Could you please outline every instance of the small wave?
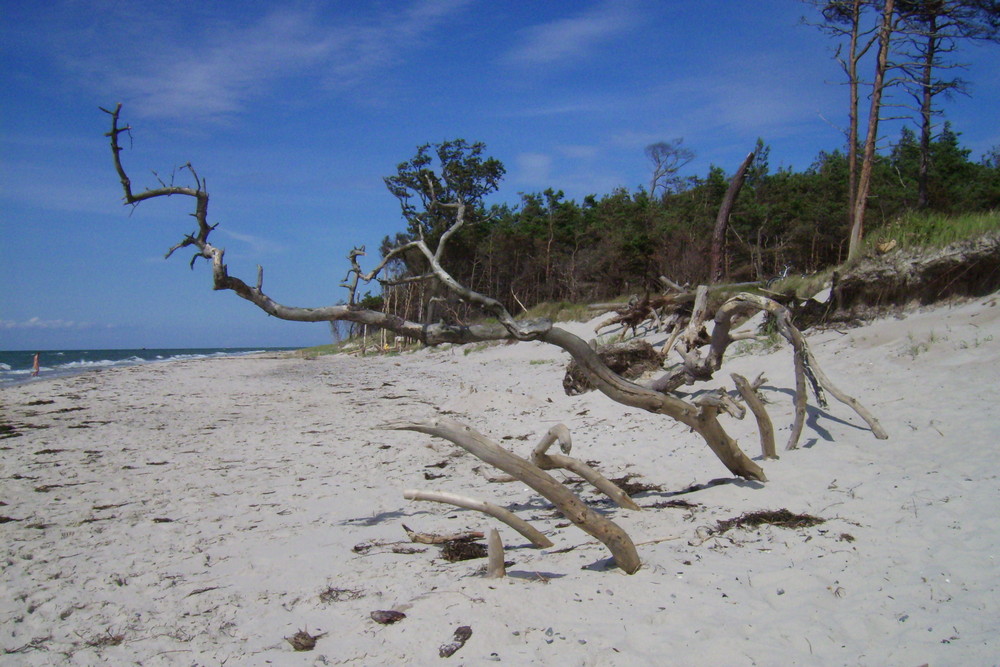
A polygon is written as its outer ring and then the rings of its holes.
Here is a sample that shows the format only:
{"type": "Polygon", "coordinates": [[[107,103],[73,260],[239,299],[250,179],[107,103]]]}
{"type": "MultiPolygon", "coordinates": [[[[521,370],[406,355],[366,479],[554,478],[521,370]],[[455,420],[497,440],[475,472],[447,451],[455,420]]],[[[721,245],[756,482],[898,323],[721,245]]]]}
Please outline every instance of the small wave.
{"type": "MultiPolygon", "coordinates": [[[[92,351],[88,350],[74,351],[55,351],[43,353],[42,362],[48,359],[49,363],[41,366],[41,379],[61,377],[98,370],[139,365],[211,358],[236,357],[267,352],[267,349],[209,349],[200,350],[126,350],[92,351]],[[103,356],[101,352],[110,352],[109,358],[86,359],[87,356],[103,356]],[[115,352],[124,353],[121,357],[116,357],[115,352]]],[[[0,362],[0,386],[6,386],[35,380],[30,367],[17,368],[9,363],[0,362]]]]}
{"type": "Polygon", "coordinates": [[[54,369],[75,370],[81,370],[119,366],[133,365],[145,363],[148,361],[138,356],[133,356],[117,360],[106,359],[96,360],[82,360],[69,362],[57,365],[54,369]]]}

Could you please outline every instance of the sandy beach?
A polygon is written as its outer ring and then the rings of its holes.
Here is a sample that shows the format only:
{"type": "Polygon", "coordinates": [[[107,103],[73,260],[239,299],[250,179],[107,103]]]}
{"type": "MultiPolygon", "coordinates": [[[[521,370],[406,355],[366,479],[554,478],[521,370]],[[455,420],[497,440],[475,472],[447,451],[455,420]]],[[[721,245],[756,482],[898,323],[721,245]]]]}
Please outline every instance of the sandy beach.
{"type": "MultiPolygon", "coordinates": [[[[763,462],[753,418],[723,421],[745,451],[765,468],[767,484],[735,480],[697,437],[666,418],[623,407],[596,393],[570,397],[561,390],[566,353],[539,343],[445,347],[392,356],[302,358],[274,355],[189,361],[115,369],[5,388],[0,394],[3,416],[21,435],[0,440],[2,567],[0,581],[0,662],[6,665],[318,665],[323,664],[778,665],[988,665],[1000,663],[1000,407],[1000,308],[996,295],[807,336],[829,378],[874,411],[891,438],[877,441],[858,416],[842,404],[811,408],[799,450],[785,452],[794,383],[790,348],[731,357],[717,377],[767,375],[763,390],[776,428],[781,460],[763,462]],[[551,426],[564,422],[573,434],[573,455],[594,463],[610,479],[628,475],[651,488],[634,496],[643,511],[623,511],[575,481],[569,485],[631,534],[644,564],[634,576],[615,569],[604,546],[566,521],[523,483],[490,483],[495,472],[448,441],[379,427],[392,420],[442,416],[463,422],[524,457],[551,426]],[[429,534],[500,528],[509,564],[502,580],[482,577],[483,559],[447,562],[438,547],[409,542],[402,525],[429,534]],[[510,528],[482,514],[441,504],[403,500],[404,488],[449,491],[511,508],[551,538],[555,547],[537,550],[510,528]],[[783,509],[826,520],[810,527],[716,527],[749,512],[783,509]],[[438,655],[462,625],[472,634],[450,658],[438,655]],[[296,651],[288,640],[301,630],[319,638],[311,651],[296,651]],[[399,610],[406,618],[384,626],[370,617],[374,610],[399,610]]],[[[590,339],[592,323],[567,326],[590,339]]]]}

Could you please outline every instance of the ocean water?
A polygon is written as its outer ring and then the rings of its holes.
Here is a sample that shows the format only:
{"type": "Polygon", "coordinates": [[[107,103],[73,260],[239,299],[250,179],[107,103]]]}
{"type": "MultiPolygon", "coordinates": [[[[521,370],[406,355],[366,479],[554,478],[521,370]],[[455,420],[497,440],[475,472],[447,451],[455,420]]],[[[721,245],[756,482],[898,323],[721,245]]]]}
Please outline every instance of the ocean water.
{"type": "Polygon", "coordinates": [[[196,349],[131,349],[109,350],[49,350],[40,352],[39,377],[32,377],[34,351],[0,351],[0,387],[9,385],[83,373],[92,370],[152,363],[159,363],[177,360],[244,355],[269,351],[284,351],[296,348],[200,348],[196,349]]]}

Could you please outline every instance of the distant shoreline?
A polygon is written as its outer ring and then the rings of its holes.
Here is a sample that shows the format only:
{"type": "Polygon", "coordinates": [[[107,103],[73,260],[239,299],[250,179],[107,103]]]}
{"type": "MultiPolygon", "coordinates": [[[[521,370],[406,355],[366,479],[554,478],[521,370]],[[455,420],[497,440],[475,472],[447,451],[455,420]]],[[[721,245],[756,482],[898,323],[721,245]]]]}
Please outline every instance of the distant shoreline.
{"type": "Polygon", "coordinates": [[[271,352],[291,352],[302,348],[286,347],[217,348],[135,348],[113,349],[41,350],[40,355],[40,371],[37,377],[32,376],[34,351],[0,351],[0,387],[10,386],[75,375],[92,371],[156,363],[197,359],[238,357],[271,352]]]}

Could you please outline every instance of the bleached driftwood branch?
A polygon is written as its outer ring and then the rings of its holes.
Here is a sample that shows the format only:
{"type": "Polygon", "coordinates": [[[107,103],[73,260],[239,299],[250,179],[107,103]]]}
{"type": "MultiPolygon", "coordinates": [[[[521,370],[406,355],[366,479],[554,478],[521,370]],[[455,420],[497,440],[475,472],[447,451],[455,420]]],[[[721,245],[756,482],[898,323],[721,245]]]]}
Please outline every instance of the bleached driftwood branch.
{"type": "Polygon", "coordinates": [[[606,545],[620,568],[627,573],[631,574],[637,571],[641,564],[633,542],[624,530],[615,523],[592,510],[562,484],[530,462],[513,454],[469,427],[458,422],[442,418],[419,422],[395,421],[384,426],[389,429],[415,431],[447,439],[487,463],[515,477],[550,501],[571,522],[606,545]]]}
{"type": "MultiPolygon", "coordinates": [[[[421,232],[417,239],[389,249],[375,268],[365,273],[356,259],[364,255],[364,247],[354,249],[348,257],[351,267],[344,283],[351,296],[347,304],[318,307],[297,307],[281,304],[263,292],[263,270],[259,269],[253,286],[228,273],[223,250],[208,240],[215,227],[208,219],[209,196],[205,182],[188,162],[183,168],[193,177],[193,188],[160,182],[162,187],[135,193],[121,159],[120,135],[131,128],[120,124],[121,104],[112,110],[102,109],[111,116],[110,142],[115,167],[123,189],[125,204],[132,206],[157,197],[183,196],[195,199],[196,231],[187,235],[168,251],[168,256],[180,248],[194,248],[193,262],[200,257],[209,261],[215,290],[230,290],[272,316],[291,321],[310,322],[346,321],[374,326],[429,345],[507,340],[520,341],[535,340],[554,345],[569,353],[584,370],[597,389],[616,402],[672,418],[695,431],[733,474],[752,480],[766,481],[763,470],[743,453],[718,420],[719,406],[693,403],[670,394],[676,382],[708,378],[718,369],[727,345],[737,338],[729,334],[734,313],[751,307],[775,312],[786,336],[802,353],[803,370],[816,387],[821,385],[863,417],[878,438],[886,437],[874,417],[854,399],[836,389],[817,367],[800,334],[781,313],[783,307],[767,299],[744,293],[728,301],[716,312],[707,355],[703,357],[696,352],[706,336],[702,323],[707,319],[706,298],[698,299],[679,348],[685,363],[682,372],[650,388],[630,382],[610,370],[584,340],[543,320],[517,321],[499,301],[470,289],[458,282],[441,264],[447,240],[466,222],[466,208],[477,204],[475,200],[440,201],[432,186],[426,206],[454,209],[454,219],[441,235],[436,248],[431,248],[421,232]],[[455,296],[491,315],[497,323],[470,325],[413,322],[392,314],[358,307],[354,298],[360,282],[378,281],[385,286],[394,282],[382,274],[392,261],[413,252],[420,253],[428,268],[423,275],[404,279],[434,280],[455,296]]],[[[688,298],[684,295],[671,295],[674,302],[688,298]]]]}
{"type": "Polygon", "coordinates": [[[542,470],[559,469],[565,469],[579,476],[603,493],[619,506],[631,510],[642,510],[639,506],[619,487],[581,460],[568,456],[572,446],[570,433],[567,427],[561,423],[549,429],[532,453],[532,462],[542,470]],[[559,442],[563,454],[548,454],[547,451],[554,442],[559,442]]]}
{"type": "Polygon", "coordinates": [[[460,533],[442,534],[421,533],[412,530],[403,523],[402,527],[407,536],[412,542],[417,543],[434,545],[443,544],[450,541],[467,541],[481,539],[486,535],[480,531],[465,531],[460,533]]]}
{"type": "Polygon", "coordinates": [[[778,457],[776,453],[773,426],[769,416],[760,398],[754,388],[746,378],[733,372],[731,376],[737,389],[747,406],[754,415],[757,422],[762,449],[762,454],[765,459],[777,459],[778,457]]]}
{"type": "MultiPolygon", "coordinates": [[[[434,251],[421,239],[392,248],[375,269],[360,276],[362,281],[381,280],[380,274],[390,260],[412,250],[420,251],[430,268],[430,274],[456,296],[494,316],[498,322],[476,325],[454,325],[441,322],[427,324],[409,321],[391,314],[365,309],[353,304],[309,308],[285,306],[265,294],[260,283],[253,288],[240,279],[229,275],[224,259],[224,250],[209,243],[209,236],[214,227],[208,223],[208,194],[200,178],[195,188],[169,187],[134,194],[120,158],[119,135],[130,128],[119,126],[121,105],[112,110],[104,109],[112,118],[112,128],[107,134],[111,139],[113,158],[123,186],[125,203],[131,206],[155,197],[178,195],[194,197],[197,202],[195,216],[199,224],[198,234],[187,236],[177,247],[193,246],[197,251],[195,257],[204,257],[211,263],[214,289],[232,291],[271,315],[285,320],[306,322],[345,321],[376,326],[429,345],[507,340],[537,340],[560,347],[576,359],[600,391],[616,402],[672,417],[696,431],[733,474],[749,479],[764,481],[766,477],[760,467],[742,453],[718,421],[715,411],[702,409],[677,397],[664,394],[625,380],[610,370],[583,339],[555,326],[548,320],[518,321],[496,300],[462,286],[440,265],[441,245],[434,251]]],[[[352,251],[352,263],[360,253],[352,251]]]]}
{"type": "MultiPolygon", "coordinates": [[[[661,391],[671,391],[682,384],[710,379],[721,367],[726,351],[740,337],[732,333],[734,318],[739,314],[755,310],[767,312],[773,317],[778,331],[792,346],[796,383],[794,420],[787,448],[796,448],[805,419],[806,405],[806,385],[808,380],[821,407],[826,407],[824,390],[855,411],[867,424],[876,438],[885,440],[888,436],[878,421],[859,401],[837,388],[822,371],[800,330],[793,325],[789,310],[772,299],[749,293],[740,293],[730,298],[716,311],[711,333],[706,335],[700,323],[705,320],[699,313],[705,309],[700,298],[686,330],[677,342],[677,350],[683,360],[683,365],[652,382],[652,388],[661,391]],[[699,339],[707,336],[707,343],[702,345],[699,339]]],[[[704,292],[699,287],[698,298],[704,292]]]]}
{"type": "Polygon", "coordinates": [[[404,491],[403,495],[406,500],[418,500],[444,503],[481,512],[500,520],[518,532],[532,543],[536,548],[547,548],[553,546],[551,540],[527,522],[508,510],[491,503],[447,492],[429,491],[410,489],[404,491]]]}
{"type": "Polygon", "coordinates": [[[504,547],[498,530],[494,528],[490,530],[489,536],[487,542],[487,550],[488,560],[486,578],[503,578],[506,574],[506,569],[504,555],[504,547]]]}

